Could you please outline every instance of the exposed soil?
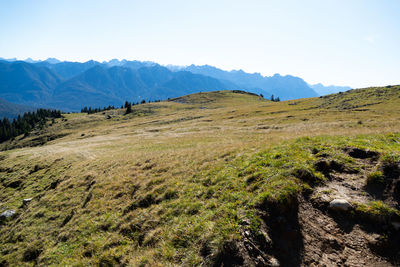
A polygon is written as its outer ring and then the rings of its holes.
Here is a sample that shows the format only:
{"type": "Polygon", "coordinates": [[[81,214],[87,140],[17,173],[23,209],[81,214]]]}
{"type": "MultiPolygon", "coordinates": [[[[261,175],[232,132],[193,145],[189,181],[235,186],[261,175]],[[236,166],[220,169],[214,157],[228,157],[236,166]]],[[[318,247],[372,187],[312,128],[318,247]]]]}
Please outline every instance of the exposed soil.
{"type": "Polygon", "coordinates": [[[349,200],[350,202],[367,203],[375,199],[365,190],[366,182],[366,175],[370,172],[374,171],[375,169],[376,162],[372,160],[366,159],[356,159],[357,165],[361,167],[360,172],[356,173],[352,173],[340,172],[336,171],[329,173],[329,180],[322,186],[315,188],[313,196],[321,199],[322,202],[328,202],[336,198],[341,198],[349,200]]]}
{"type": "Polygon", "coordinates": [[[304,247],[302,253],[301,266],[397,266],[395,262],[375,254],[370,247],[376,243],[380,236],[378,233],[368,232],[362,229],[359,224],[355,224],[352,220],[347,217],[340,214],[329,214],[315,208],[308,202],[304,202],[300,204],[299,213],[299,221],[304,247]]]}
{"type": "Polygon", "coordinates": [[[337,170],[330,171],[325,175],[330,178],[324,185],[314,189],[314,197],[319,198],[321,202],[328,202],[336,198],[343,198],[355,203],[366,204],[371,201],[378,200],[384,201],[387,204],[398,209],[399,207],[400,172],[400,168],[398,165],[394,166],[382,166],[378,161],[378,153],[371,151],[365,151],[358,149],[346,149],[345,151],[354,158],[355,164],[360,170],[356,172],[352,172],[337,170]],[[384,174],[384,178],[382,182],[377,184],[367,184],[367,178],[368,174],[377,170],[381,170],[384,174]]]}
{"type": "Polygon", "coordinates": [[[392,207],[397,205],[394,193],[398,190],[399,178],[396,172],[391,172],[389,176],[385,173],[386,185],[374,190],[366,186],[366,174],[383,167],[378,166],[378,153],[356,149],[348,149],[344,151],[354,158],[358,171],[351,171],[334,163],[326,161],[317,162],[329,179],[326,183],[319,187],[315,187],[313,193],[290,201],[289,205],[284,206],[271,203],[265,207],[260,208],[260,215],[263,219],[262,231],[264,233],[263,237],[256,237],[248,232],[243,234],[243,239],[239,242],[228,246],[215,262],[219,266],[347,266],[351,267],[360,266],[400,266],[400,231],[394,229],[388,225],[378,225],[359,217],[352,212],[335,212],[328,209],[330,201],[337,198],[343,198],[352,203],[360,203],[365,204],[377,199],[377,191],[380,191],[379,198],[392,207]]]}
{"type": "Polygon", "coordinates": [[[257,242],[258,248],[254,249],[256,257],[249,257],[249,253],[242,249],[237,249],[234,259],[242,259],[231,265],[227,261],[224,266],[347,266],[400,266],[400,250],[398,246],[400,239],[399,233],[389,233],[393,237],[388,240],[384,238],[386,232],[371,225],[367,222],[363,223],[346,214],[335,213],[328,210],[322,210],[316,207],[309,201],[302,198],[299,202],[297,209],[288,212],[287,210],[282,213],[277,210],[269,210],[268,215],[264,217],[270,239],[269,246],[265,246],[264,254],[258,252],[262,243],[257,242]],[[258,258],[258,262],[253,260],[258,258]],[[273,255],[268,257],[264,255],[273,255]]]}

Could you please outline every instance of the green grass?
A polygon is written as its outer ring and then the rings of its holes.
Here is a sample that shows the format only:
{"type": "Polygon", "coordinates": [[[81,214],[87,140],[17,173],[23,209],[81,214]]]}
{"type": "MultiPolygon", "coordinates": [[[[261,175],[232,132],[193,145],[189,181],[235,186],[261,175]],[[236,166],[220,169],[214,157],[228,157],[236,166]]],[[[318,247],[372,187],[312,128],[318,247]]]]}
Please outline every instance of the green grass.
{"type": "Polygon", "coordinates": [[[173,101],[134,106],[133,113],[124,116],[124,109],[94,114],[66,114],[64,120],[58,120],[52,125],[25,138],[2,144],[12,149],[0,153],[0,210],[17,209],[19,216],[0,227],[0,256],[13,266],[32,266],[34,262],[24,260],[23,254],[39,250],[38,265],[65,265],[80,266],[124,263],[134,266],[164,266],[173,265],[196,266],[212,262],[228,243],[242,238],[241,234],[245,229],[259,235],[261,224],[258,212],[270,205],[279,205],[284,208],[294,205],[299,194],[306,193],[328,180],[323,174],[315,169],[315,162],[320,159],[333,160],[349,169],[357,168],[357,163],[344,150],[349,147],[368,149],[382,153],[382,162],[395,162],[400,152],[400,94],[398,88],[360,90],[326,97],[277,102],[271,102],[256,96],[225,91],[190,95],[173,101]],[[34,139],[43,136],[57,135],[61,133],[65,135],[40,146],[35,146],[34,139]],[[27,207],[21,208],[22,199],[34,197],[27,207]],[[22,181],[18,188],[6,187],[11,181],[22,181]],[[209,254],[204,258],[201,252],[206,249],[209,254]],[[67,217],[72,214],[70,220],[63,225],[67,217]],[[40,243],[35,243],[40,232],[40,243]]]}
{"type": "Polygon", "coordinates": [[[374,222],[380,223],[384,223],[389,221],[394,218],[400,218],[400,212],[396,209],[391,207],[385,203],[381,201],[371,201],[370,203],[366,204],[357,204],[356,209],[356,213],[360,216],[364,217],[374,222]]]}

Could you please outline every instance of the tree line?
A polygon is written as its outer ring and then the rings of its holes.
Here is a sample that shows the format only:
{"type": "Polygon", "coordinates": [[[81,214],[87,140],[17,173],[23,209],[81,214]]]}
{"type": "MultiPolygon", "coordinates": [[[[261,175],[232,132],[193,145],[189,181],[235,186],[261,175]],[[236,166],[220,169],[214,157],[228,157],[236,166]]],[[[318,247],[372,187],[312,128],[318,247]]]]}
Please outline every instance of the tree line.
{"type": "Polygon", "coordinates": [[[278,97],[274,97],[274,96],[272,93],[270,100],[274,102],[280,102],[280,98],[278,97]]]}
{"type": "Polygon", "coordinates": [[[100,108],[93,108],[93,109],[90,107],[85,106],[85,107],[81,109],[81,113],[85,113],[90,114],[99,112],[109,110],[115,109],[115,107],[110,105],[108,107],[100,108]]]}
{"type": "MultiPolygon", "coordinates": [[[[276,97],[272,94],[270,98],[271,101],[275,102],[279,102],[280,100],[280,98],[278,97],[276,97]]],[[[263,98],[264,98],[264,95],[262,94],[258,95],[263,98]]]]}
{"type": "Polygon", "coordinates": [[[47,119],[53,119],[61,117],[61,111],[57,110],[45,109],[39,109],[34,112],[28,112],[23,114],[23,116],[19,115],[17,118],[12,120],[12,122],[7,118],[3,118],[3,120],[0,120],[0,142],[6,141],[19,135],[23,134],[27,135],[36,127],[42,128],[45,124],[47,119]]]}
{"type": "MultiPolygon", "coordinates": [[[[141,102],[133,102],[125,101],[125,103],[119,108],[124,109],[125,107],[126,111],[125,114],[128,114],[132,112],[132,106],[148,103],[155,102],[161,102],[161,100],[157,100],[151,101],[150,100],[146,102],[146,100],[142,100],[141,102]]],[[[85,106],[85,107],[81,109],[81,113],[85,113],[90,114],[96,113],[104,111],[116,109],[114,106],[110,106],[102,108],[94,108],[85,106]]]]}

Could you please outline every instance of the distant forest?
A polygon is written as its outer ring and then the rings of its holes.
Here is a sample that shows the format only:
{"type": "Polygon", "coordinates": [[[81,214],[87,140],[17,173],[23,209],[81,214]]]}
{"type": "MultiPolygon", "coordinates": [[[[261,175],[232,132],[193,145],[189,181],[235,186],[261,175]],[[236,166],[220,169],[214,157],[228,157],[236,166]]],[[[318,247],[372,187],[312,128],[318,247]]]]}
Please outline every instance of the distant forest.
{"type": "MultiPolygon", "coordinates": [[[[90,114],[96,113],[108,110],[112,110],[116,108],[115,107],[110,105],[110,106],[102,108],[94,108],[85,106],[85,107],[81,109],[81,113],[85,113],[90,114]]],[[[132,106],[146,103],[146,100],[142,100],[139,104],[139,102],[136,102],[136,104],[133,102],[125,101],[125,104],[120,107],[121,109],[125,108],[126,110],[126,114],[131,113],[132,111],[132,106]]],[[[159,102],[162,100],[156,100],[152,102],[159,102]]],[[[150,99],[147,103],[151,103],[150,99]]]]}
{"type": "MultiPolygon", "coordinates": [[[[24,113],[21,117],[21,115],[11,121],[7,118],[0,119],[0,142],[6,141],[22,134],[27,135],[35,128],[43,128],[45,125],[47,120],[50,119],[61,118],[62,116],[60,110],[42,109],[38,109],[37,111],[24,113]]],[[[110,105],[110,106],[102,108],[94,108],[85,106],[80,112],[89,114],[115,109],[115,107],[110,105]]],[[[126,101],[124,105],[121,105],[121,109],[125,108],[127,114],[132,112],[132,106],[147,103],[143,99],[141,102],[133,103],[126,101]]],[[[156,100],[155,102],[160,102],[160,100],[156,100]]],[[[148,103],[152,103],[149,100],[148,103]]]]}
{"type": "Polygon", "coordinates": [[[27,135],[36,127],[42,128],[46,123],[46,119],[53,119],[61,117],[61,111],[57,110],[43,109],[39,109],[34,112],[30,112],[26,113],[22,116],[19,115],[17,118],[12,120],[12,122],[7,118],[3,118],[3,120],[0,120],[0,142],[8,140],[22,134],[27,135]]]}

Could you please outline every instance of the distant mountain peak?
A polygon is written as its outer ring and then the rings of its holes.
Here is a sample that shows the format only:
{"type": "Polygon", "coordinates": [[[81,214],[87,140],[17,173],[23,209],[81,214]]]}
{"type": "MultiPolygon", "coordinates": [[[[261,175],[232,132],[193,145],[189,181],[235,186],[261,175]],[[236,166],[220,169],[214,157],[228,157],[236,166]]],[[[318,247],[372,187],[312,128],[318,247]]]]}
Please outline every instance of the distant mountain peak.
{"type": "Polygon", "coordinates": [[[121,66],[127,62],[126,60],[121,60],[121,61],[117,59],[113,59],[109,60],[107,63],[107,61],[103,61],[104,64],[106,64],[111,67],[116,66],[121,66]]]}
{"type": "Polygon", "coordinates": [[[61,61],[55,58],[49,58],[43,61],[46,62],[50,64],[56,64],[61,62],[61,61]]]}
{"type": "Polygon", "coordinates": [[[10,58],[8,59],[0,57],[0,60],[12,62],[17,61],[17,59],[15,58],[10,58]]]}
{"type": "Polygon", "coordinates": [[[24,62],[31,63],[37,63],[41,61],[39,60],[33,60],[32,58],[28,57],[27,59],[23,60],[24,62]]]}
{"type": "Polygon", "coordinates": [[[351,87],[347,86],[340,86],[330,85],[326,86],[321,83],[318,83],[313,85],[308,85],[312,88],[321,96],[322,95],[326,95],[340,92],[344,92],[352,89],[351,87]]]}

